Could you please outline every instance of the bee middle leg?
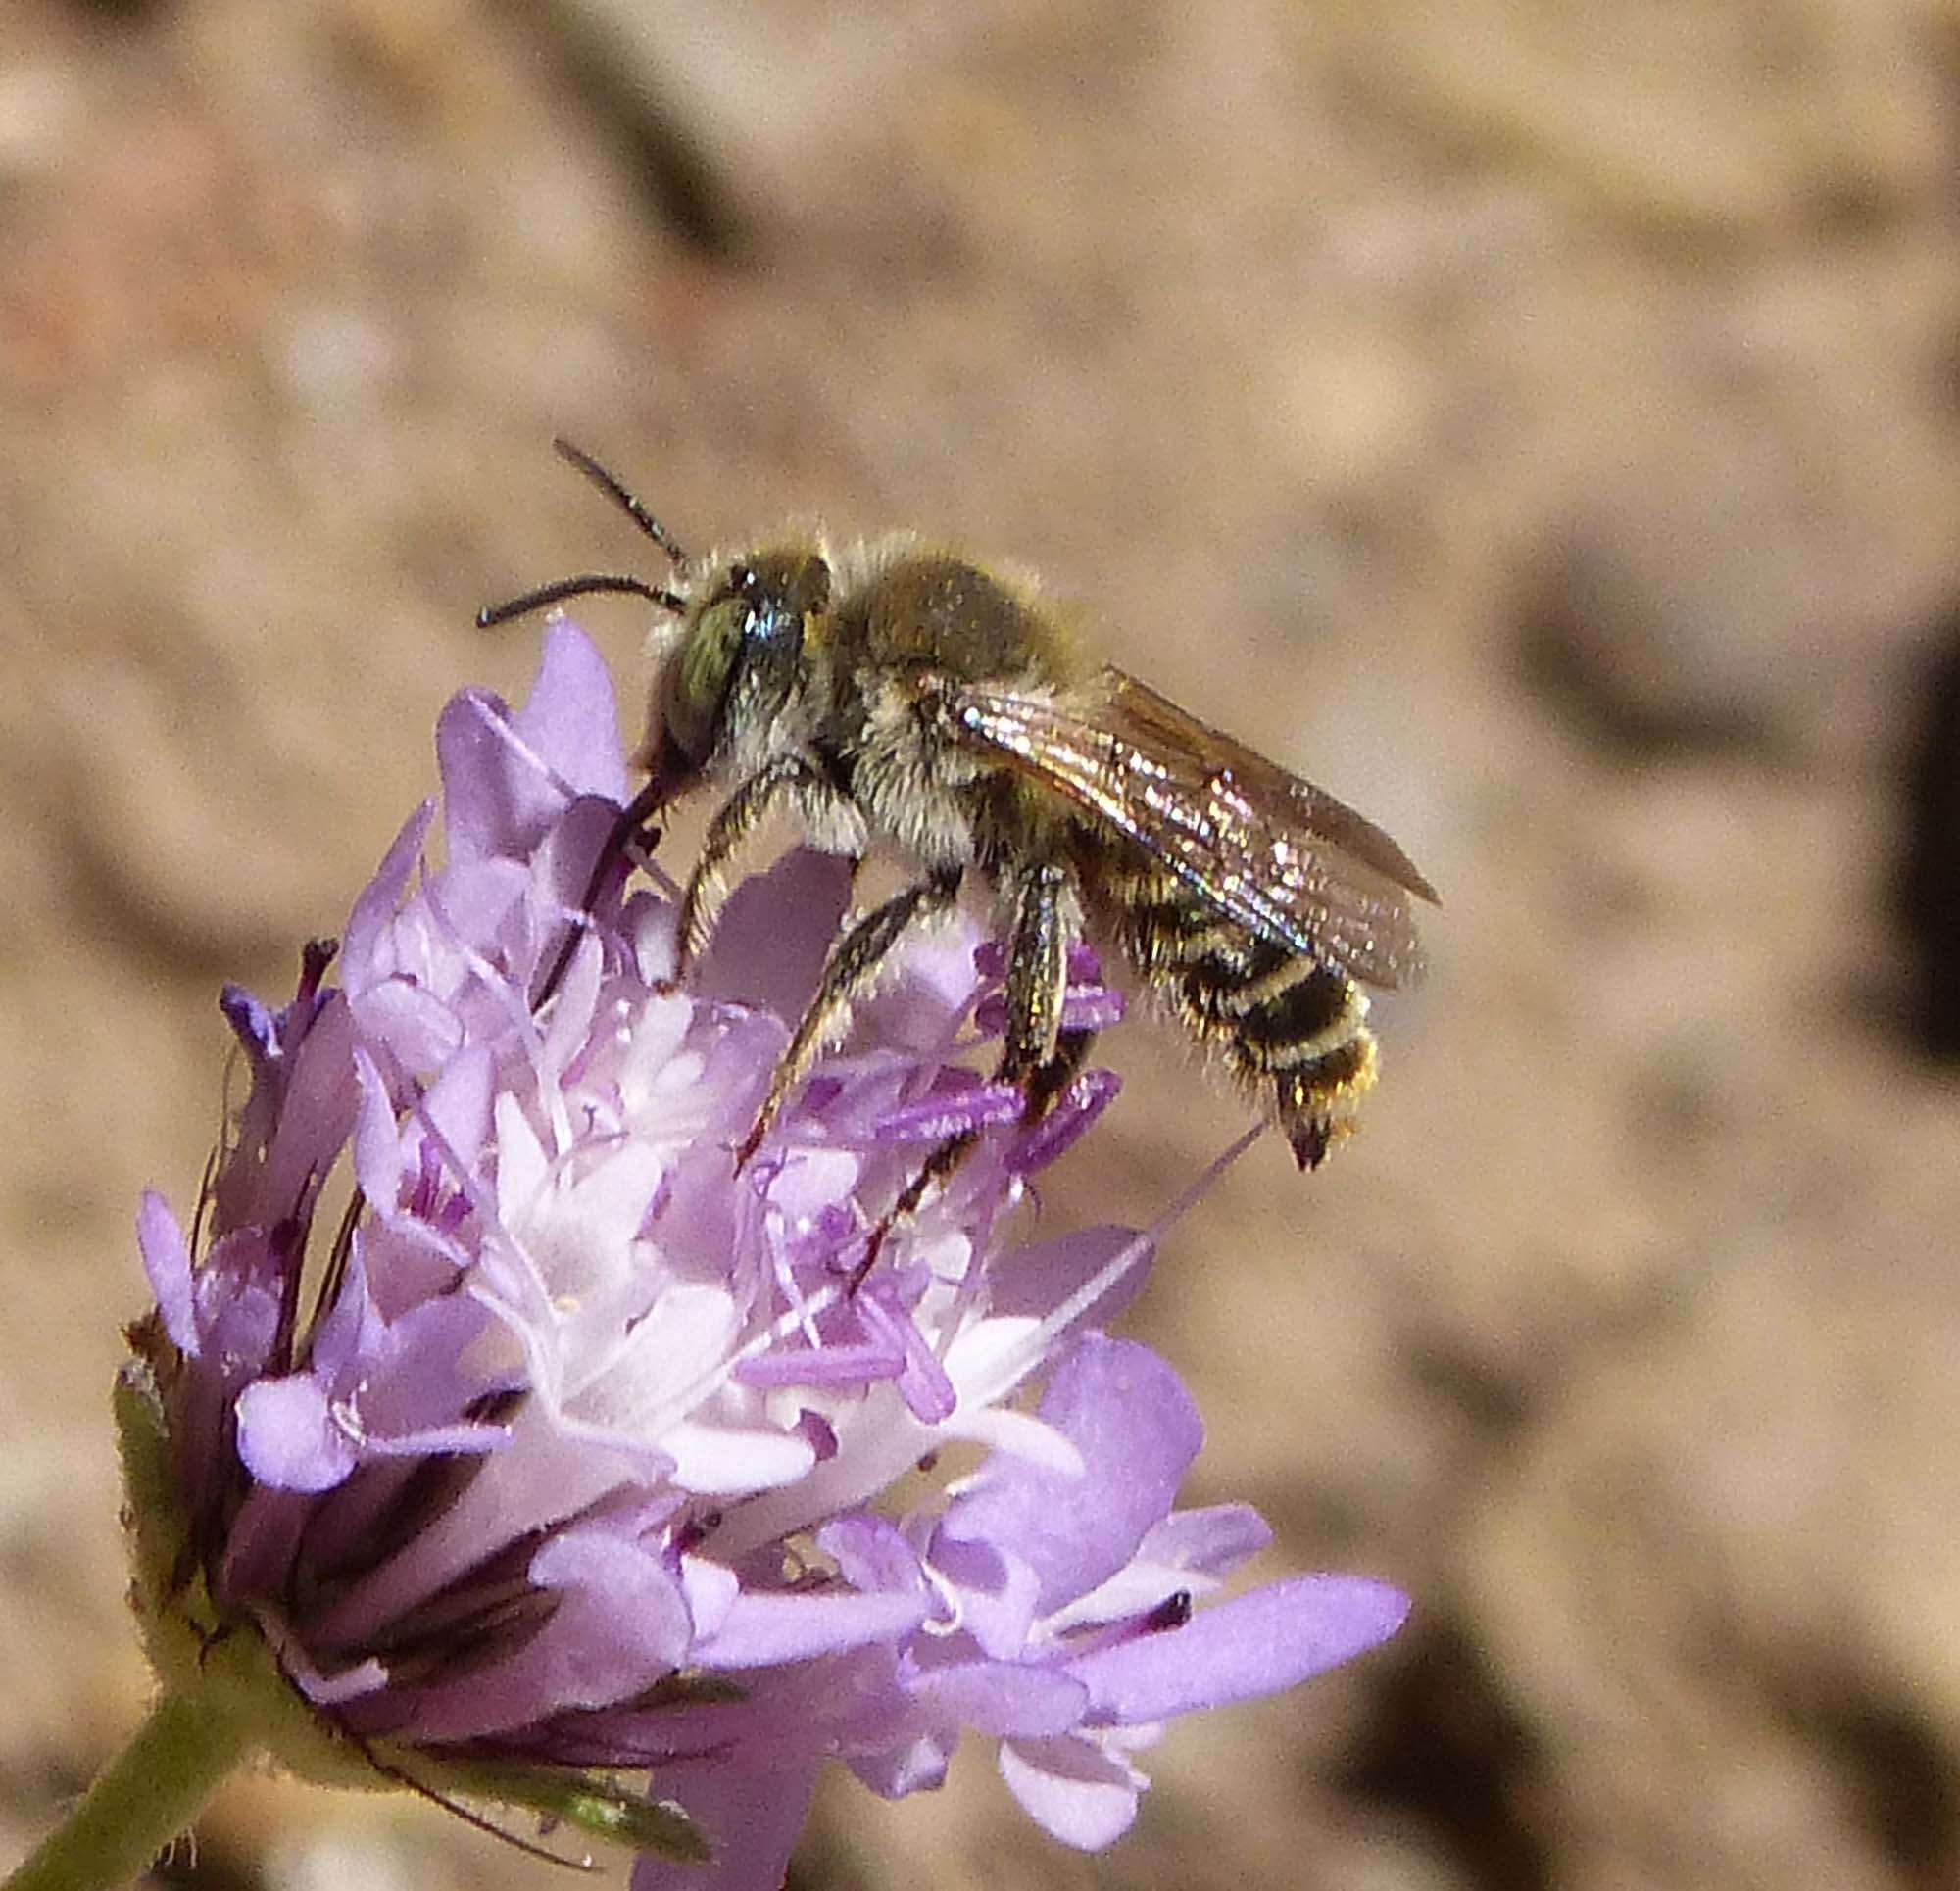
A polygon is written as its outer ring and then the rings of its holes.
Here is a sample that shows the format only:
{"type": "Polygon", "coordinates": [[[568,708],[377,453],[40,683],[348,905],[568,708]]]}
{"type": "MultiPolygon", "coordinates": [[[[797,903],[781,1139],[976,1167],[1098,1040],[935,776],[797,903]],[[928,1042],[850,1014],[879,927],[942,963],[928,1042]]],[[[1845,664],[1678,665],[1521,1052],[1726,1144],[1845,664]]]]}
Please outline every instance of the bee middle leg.
{"type": "Polygon", "coordinates": [[[854,1004],[868,994],[889,957],[907,933],[945,914],[955,905],[963,874],[958,868],[945,870],[901,892],[859,920],[831,950],[816,988],[773,1075],[767,1094],[736,1157],[737,1172],[748,1164],[787,1100],[828,1047],[847,1029],[854,1004]]]}

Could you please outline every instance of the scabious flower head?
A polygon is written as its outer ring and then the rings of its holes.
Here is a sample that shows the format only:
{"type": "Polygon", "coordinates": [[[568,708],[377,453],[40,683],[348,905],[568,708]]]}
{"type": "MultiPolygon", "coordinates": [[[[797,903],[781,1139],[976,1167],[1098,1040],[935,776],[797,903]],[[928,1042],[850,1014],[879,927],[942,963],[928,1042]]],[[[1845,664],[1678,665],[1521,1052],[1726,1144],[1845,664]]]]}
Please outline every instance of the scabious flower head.
{"type": "MultiPolygon", "coordinates": [[[[160,1662],[247,1637],[347,1772],[598,1818],[589,1782],[643,1772],[708,1835],[712,1864],[689,1867],[686,1822],[634,1826],[641,1885],[777,1886],[825,1760],[891,1797],[938,1783],[962,1733],[993,1741],[1013,1797],[1057,1838],[1094,1848],[1128,1826],[1144,1780],[1134,1758],[1167,1717],[1290,1685],[1391,1634],[1404,1600],[1361,1578],[1301,1577],[1210,1605],[1206,1600],[1268,1534],[1249,1508],[1174,1509],[1201,1427],[1173,1372],[1147,1349],[1101,1331],[1142,1281],[1151,1242],[1124,1229],[1029,1237],[1015,1210],[1036,1171],[1088,1127],[1115,1091],[1108,1073],[1085,1072],[1040,1126],[965,1061],[999,1027],[999,951],[956,927],[912,947],[739,1173],[733,1161],[845,909],[845,867],[802,852],[739,889],[704,963],[677,988],[671,899],[610,886],[549,1001],[533,1006],[627,789],[612,692],[592,646],[561,623],[524,708],[466,691],[441,717],[442,860],[426,858],[436,805],[412,816],[331,948],[313,947],[285,1005],[225,994],[250,1080],[189,1232],[154,1193],[137,1224],[157,1309],[134,1329],[136,1388],[172,1489],[167,1520],[140,1516],[142,1598],[160,1662]],[[872,1230],[942,1137],[978,1130],[977,1151],[858,1276],[872,1230]],[[957,1482],[917,1475],[960,1445],[957,1482]]],[[[1086,952],[1075,963],[1069,1021],[1106,1026],[1120,1010],[1086,952]]]]}

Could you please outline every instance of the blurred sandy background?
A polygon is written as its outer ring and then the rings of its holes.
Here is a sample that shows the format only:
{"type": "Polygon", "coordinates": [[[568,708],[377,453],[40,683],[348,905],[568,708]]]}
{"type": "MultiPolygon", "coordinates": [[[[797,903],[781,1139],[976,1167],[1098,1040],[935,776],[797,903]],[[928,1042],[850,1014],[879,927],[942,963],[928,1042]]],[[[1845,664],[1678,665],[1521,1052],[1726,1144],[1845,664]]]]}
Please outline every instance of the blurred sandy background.
{"type": "MultiPolygon", "coordinates": [[[[1099,612],[1111,655],[1378,816],[1445,890],[1429,989],[1387,1021],[1387,1078],[1354,1147],[1310,1184],[1266,1142],[1174,1237],[1137,1324],[1189,1376],[1211,1426],[1194,1500],[1251,1497],[1283,1532],[1268,1564],[1384,1573],[1418,1598],[1400,1642],[1323,1686],[1175,1731],[1132,1837],[1087,1862],[1037,1838],[972,1752],[947,1794],[887,1809],[845,1780],[823,1803],[796,1886],[1332,1886],[1344,1891],[1774,1886],[1923,1891],[1960,1872],[1960,20],[1949,0],[1698,0],[1689,7],[1466,0],[807,4],[667,0],[11,3],[0,15],[0,1105],[5,1111],[0,1378],[0,1860],[23,1849],[135,1721],[146,1688],[122,1599],[106,1393],[141,1285],[129,1226],[144,1182],[190,1201],[219,1108],[220,978],[284,990],[300,940],[332,927],[431,773],[432,715],[464,681],[521,689],[537,627],[476,634],[475,606],[565,570],[656,567],[627,526],[548,453],[563,430],[624,471],[690,545],[808,511],[850,529],[916,522],[1033,564],[1099,612]]],[[[543,1885],[566,1880],[414,1805],[236,1781],[158,1882],[220,1887],[543,1885]]],[[[1240,1122],[1164,1039],[1127,1033],[1125,1100],[1049,1191],[1052,1215],[1147,1218],[1240,1122]]],[[[587,611],[635,695],[641,613],[624,602],[587,611]]]]}

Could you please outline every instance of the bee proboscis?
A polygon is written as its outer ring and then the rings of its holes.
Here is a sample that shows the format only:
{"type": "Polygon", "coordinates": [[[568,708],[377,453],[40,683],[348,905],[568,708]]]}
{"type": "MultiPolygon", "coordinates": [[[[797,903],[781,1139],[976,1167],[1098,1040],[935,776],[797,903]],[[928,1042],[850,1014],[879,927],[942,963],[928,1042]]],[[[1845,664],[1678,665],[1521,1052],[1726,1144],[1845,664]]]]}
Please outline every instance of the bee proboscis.
{"type": "MultiPolygon", "coordinates": [[[[906,535],[835,548],[816,533],[788,531],[738,555],[692,560],[617,479],[563,440],[556,449],[617,502],[673,561],[675,590],[599,573],[566,578],[478,615],[487,624],[588,591],[633,592],[668,616],[639,762],[649,773],[594,878],[595,892],[628,839],[670,802],[706,784],[726,791],[681,895],[677,977],[711,937],[739,851],[771,813],[788,813],[813,847],[858,860],[881,845],[909,860],[914,877],[839,938],[738,1158],[745,1162],[906,937],[949,911],[971,873],[996,889],[1004,939],[1007,1026],[999,1076],[1021,1087],[1031,1118],[1049,1108],[1087,1055],[1090,1035],[1062,1028],[1069,947],[1087,936],[1116,946],[1149,989],[1258,1097],[1306,1170],[1346,1139],[1378,1068],[1364,987],[1406,988],[1423,970],[1411,901],[1437,896],[1398,846],[1351,807],[1189,714],[1124,671],[1090,661],[1035,587],[906,535]]],[[[958,1161],[966,1140],[954,1138],[932,1157],[898,1213],[958,1161]]],[[[573,936],[540,995],[562,975],[573,936]]]]}

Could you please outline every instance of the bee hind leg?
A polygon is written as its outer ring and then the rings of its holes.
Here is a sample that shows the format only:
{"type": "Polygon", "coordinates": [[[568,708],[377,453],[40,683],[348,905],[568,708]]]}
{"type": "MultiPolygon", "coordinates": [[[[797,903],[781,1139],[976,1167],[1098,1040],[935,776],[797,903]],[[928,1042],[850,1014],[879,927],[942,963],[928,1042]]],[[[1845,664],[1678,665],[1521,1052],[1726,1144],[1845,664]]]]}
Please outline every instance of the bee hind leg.
{"type": "MultiPolygon", "coordinates": [[[[1012,913],[1006,945],[1005,997],[1007,1018],[996,1081],[1016,1084],[1023,1091],[1023,1123],[1037,1122],[1048,1113],[1085,1060],[1096,1034],[1089,1031],[1063,1031],[1061,1024],[1067,987],[1067,957],[1074,931],[1074,886],[1067,870],[1051,861],[1024,875],[1012,891],[1012,913]]],[[[964,1131],[946,1138],[933,1150],[872,1231],[866,1252],[851,1278],[853,1293],[870,1270],[894,1228],[914,1214],[930,1188],[951,1179],[978,1142],[978,1132],[964,1131]]]]}

